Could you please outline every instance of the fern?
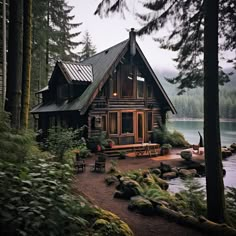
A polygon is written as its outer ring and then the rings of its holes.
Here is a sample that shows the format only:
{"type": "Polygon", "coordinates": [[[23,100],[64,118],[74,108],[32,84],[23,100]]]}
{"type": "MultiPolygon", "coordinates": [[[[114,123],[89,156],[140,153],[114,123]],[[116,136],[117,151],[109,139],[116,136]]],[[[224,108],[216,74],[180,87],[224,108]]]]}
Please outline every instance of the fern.
{"type": "Polygon", "coordinates": [[[226,196],[226,211],[228,220],[230,224],[234,227],[236,227],[236,188],[231,187],[227,187],[226,193],[225,198],[226,196]]]}

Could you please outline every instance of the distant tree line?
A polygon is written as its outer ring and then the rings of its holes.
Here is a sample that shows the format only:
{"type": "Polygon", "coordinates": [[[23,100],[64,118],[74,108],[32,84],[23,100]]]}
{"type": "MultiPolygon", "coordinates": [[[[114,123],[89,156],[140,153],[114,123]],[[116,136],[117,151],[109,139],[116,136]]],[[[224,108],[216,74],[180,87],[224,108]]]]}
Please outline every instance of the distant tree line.
{"type": "MultiPolygon", "coordinates": [[[[202,96],[203,91],[200,89],[196,89],[179,96],[171,96],[171,99],[178,113],[175,117],[180,118],[203,118],[204,114],[203,109],[203,94],[202,96]]],[[[236,89],[232,89],[222,88],[220,91],[219,95],[220,109],[220,118],[227,119],[231,119],[236,118],[236,89]]]]}

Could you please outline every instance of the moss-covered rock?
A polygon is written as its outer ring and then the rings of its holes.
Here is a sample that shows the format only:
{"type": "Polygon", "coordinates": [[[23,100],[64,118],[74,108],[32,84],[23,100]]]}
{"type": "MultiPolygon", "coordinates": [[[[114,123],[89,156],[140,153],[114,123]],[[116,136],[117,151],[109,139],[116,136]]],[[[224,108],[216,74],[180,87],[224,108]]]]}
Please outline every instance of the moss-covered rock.
{"type": "Polygon", "coordinates": [[[130,203],[129,201],[128,209],[130,210],[139,212],[143,214],[148,215],[153,214],[154,208],[151,202],[145,198],[141,196],[134,196],[136,197],[132,197],[130,203]]]}
{"type": "Polygon", "coordinates": [[[160,189],[167,190],[169,186],[169,185],[166,181],[160,178],[157,178],[157,179],[156,183],[162,188],[160,189]]]}
{"type": "Polygon", "coordinates": [[[113,176],[109,176],[105,178],[105,181],[107,185],[111,185],[117,182],[118,182],[118,181],[117,177],[112,175],[113,176]]]}
{"type": "Polygon", "coordinates": [[[127,178],[122,178],[121,177],[119,186],[117,186],[118,191],[119,189],[119,194],[116,194],[116,197],[120,196],[121,197],[126,199],[130,199],[132,197],[140,194],[141,187],[137,181],[127,178]]]}
{"type": "Polygon", "coordinates": [[[161,170],[158,168],[154,168],[150,170],[151,173],[156,175],[159,176],[161,175],[161,170]]]}
{"type": "Polygon", "coordinates": [[[93,229],[95,230],[95,233],[92,234],[95,236],[133,236],[133,233],[127,224],[121,220],[120,219],[119,217],[112,213],[111,212],[100,209],[99,210],[99,218],[95,221],[93,225],[93,229]]]}

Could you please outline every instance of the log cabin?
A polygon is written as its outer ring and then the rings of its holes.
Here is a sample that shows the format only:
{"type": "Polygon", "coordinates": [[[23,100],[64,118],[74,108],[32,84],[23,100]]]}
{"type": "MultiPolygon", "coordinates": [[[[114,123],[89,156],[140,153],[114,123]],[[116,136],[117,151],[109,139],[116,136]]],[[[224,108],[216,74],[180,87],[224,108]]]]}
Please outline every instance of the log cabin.
{"type": "Polygon", "coordinates": [[[48,86],[38,92],[42,97],[42,102],[34,107],[31,111],[39,128],[45,132],[47,129],[54,126],[71,127],[75,129],[85,125],[88,127],[88,136],[93,137],[103,131],[107,131],[107,136],[117,144],[130,144],[144,142],[148,142],[153,129],[165,125],[167,112],[170,111],[174,114],[177,113],[175,109],[136,41],[136,37],[134,29],[130,30],[128,39],[80,62],[69,62],[57,61],[48,84],[48,86]]]}

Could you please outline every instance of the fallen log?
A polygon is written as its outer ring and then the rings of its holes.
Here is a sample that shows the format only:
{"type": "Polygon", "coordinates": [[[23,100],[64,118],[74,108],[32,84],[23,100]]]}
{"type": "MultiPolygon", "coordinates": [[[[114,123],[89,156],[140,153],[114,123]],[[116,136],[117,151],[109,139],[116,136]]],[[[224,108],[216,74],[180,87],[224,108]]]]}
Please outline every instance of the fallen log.
{"type": "Polygon", "coordinates": [[[225,235],[230,236],[236,236],[236,230],[233,228],[225,224],[219,224],[211,221],[207,219],[202,216],[198,218],[196,218],[192,216],[182,214],[168,208],[162,205],[156,205],[155,210],[157,214],[162,216],[179,224],[191,227],[208,234],[210,235],[219,236],[225,235]]]}

